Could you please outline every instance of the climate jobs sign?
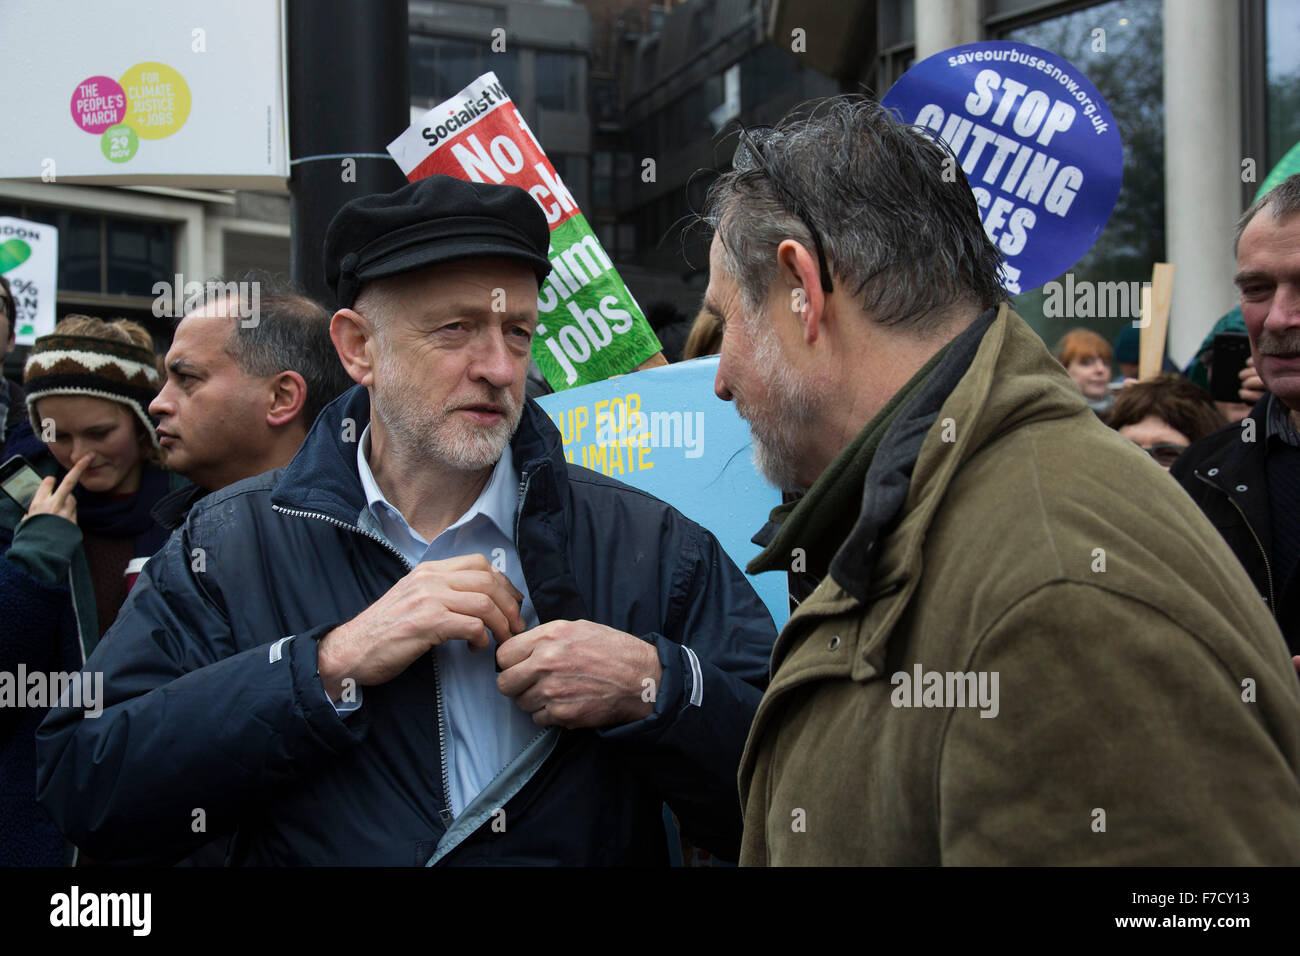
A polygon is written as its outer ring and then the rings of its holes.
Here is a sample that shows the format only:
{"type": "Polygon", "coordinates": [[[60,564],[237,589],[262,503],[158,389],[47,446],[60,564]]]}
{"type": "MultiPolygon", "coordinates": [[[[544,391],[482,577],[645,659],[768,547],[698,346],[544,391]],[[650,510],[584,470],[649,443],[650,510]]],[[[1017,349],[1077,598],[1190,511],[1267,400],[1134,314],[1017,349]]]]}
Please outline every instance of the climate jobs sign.
{"type": "Polygon", "coordinates": [[[1115,205],[1122,179],[1122,145],[1115,121],[1101,95],[1076,67],[1051,52],[1023,43],[991,42],[961,45],[933,56],[912,67],[887,94],[882,104],[898,111],[904,121],[929,128],[948,144],[972,188],[986,232],[1005,257],[1004,287],[1013,294],[1029,291],[1070,269],[1097,240],[1115,205]]]}
{"type": "Polygon", "coordinates": [[[643,314],[569,192],[516,107],[493,73],[486,73],[449,100],[433,108],[387,147],[410,182],[439,173],[471,181],[513,185],[528,191],[541,209],[551,230],[548,257],[554,269],[538,291],[539,322],[532,356],[553,388],[558,391],[632,371],[661,348],[643,314]]]}

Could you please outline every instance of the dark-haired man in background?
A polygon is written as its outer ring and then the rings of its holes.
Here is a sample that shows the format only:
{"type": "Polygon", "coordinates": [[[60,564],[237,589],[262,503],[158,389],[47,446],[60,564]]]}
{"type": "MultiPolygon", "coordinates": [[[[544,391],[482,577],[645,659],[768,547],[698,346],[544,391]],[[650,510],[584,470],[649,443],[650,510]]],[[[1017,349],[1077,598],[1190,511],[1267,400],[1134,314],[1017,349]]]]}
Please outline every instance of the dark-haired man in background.
{"type": "Polygon", "coordinates": [[[707,214],[714,229],[707,305],[726,323],[715,388],[751,423],[757,463],[775,484],[807,493],[773,512],[750,572],[806,565],[812,588],[777,639],[770,683],[752,727],[740,773],[745,819],[741,864],[1223,864],[1300,862],[1300,693],[1278,629],[1218,533],[1142,451],[1102,424],[1030,327],[1009,308],[999,281],[1000,255],[986,236],[970,186],[945,151],[923,131],[900,124],[872,100],[848,97],[822,102],[771,130],[742,134],[734,168],[711,188],[707,214]]]}
{"type": "Polygon", "coordinates": [[[213,284],[214,294],[185,315],[178,325],[166,359],[166,383],[148,409],[159,421],[158,434],[168,467],[192,481],[196,487],[178,491],[159,502],[154,515],[165,527],[178,527],[197,498],[243,479],[286,465],[293,458],[320,410],[353,384],[340,361],[329,336],[330,314],[319,303],[271,277],[253,276],[238,283],[213,284]],[[257,281],[256,314],[245,317],[237,290],[257,281]]]}

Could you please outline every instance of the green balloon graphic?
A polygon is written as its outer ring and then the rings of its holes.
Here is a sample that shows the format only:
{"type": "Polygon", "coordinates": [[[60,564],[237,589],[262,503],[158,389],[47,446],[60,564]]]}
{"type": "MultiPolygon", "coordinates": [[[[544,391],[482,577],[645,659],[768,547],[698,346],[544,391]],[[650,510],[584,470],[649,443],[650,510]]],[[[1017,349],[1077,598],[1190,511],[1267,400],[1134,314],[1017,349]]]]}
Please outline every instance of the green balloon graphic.
{"type": "Polygon", "coordinates": [[[5,273],[18,266],[30,258],[32,251],[30,246],[25,241],[18,239],[11,239],[0,244],[0,273],[5,273]]]}

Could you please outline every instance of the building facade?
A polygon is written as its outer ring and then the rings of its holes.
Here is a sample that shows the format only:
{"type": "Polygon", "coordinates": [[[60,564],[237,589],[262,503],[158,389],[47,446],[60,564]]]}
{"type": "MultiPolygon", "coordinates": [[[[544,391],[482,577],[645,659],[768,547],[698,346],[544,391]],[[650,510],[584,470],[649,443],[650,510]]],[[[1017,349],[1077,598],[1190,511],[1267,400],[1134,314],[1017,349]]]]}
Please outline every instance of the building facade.
{"type": "MultiPolygon", "coordinates": [[[[1235,222],[1269,171],[1300,139],[1300,3],[1290,0],[782,0],[772,0],[767,26],[772,43],[788,43],[794,29],[807,32],[807,59],[847,88],[885,93],[911,64],[960,43],[1008,39],[1046,48],[1077,65],[1104,96],[1119,126],[1124,146],[1124,180],[1116,207],[1098,242],[1071,271],[1075,280],[1127,283],[1149,281],[1153,262],[1170,261],[1176,268],[1168,347],[1169,356],[1182,367],[1190,360],[1214,322],[1235,305],[1233,238],[1235,222]]],[[[1042,291],[1017,296],[1015,305],[1051,346],[1071,326],[1086,325],[1110,338],[1131,318],[1125,315],[1073,317],[1045,315],[1042,291]]]]}
{"type": "MultiPolygon", "coordinates": [[[[738,0],[537,2],[533,0],[409,0],[410,106],[414,117],[491,69],[506,86],[642,306],[664,299],[691,314],[707,282],[707,237],[692,226],[708,185],[731,161],[735,124],[770,124],[798,102],[843,91],[883,93],[916,61],[958,43],[1008,38],[1045,47],[1079,66],[1103,95],[1117,120],[1124,144],[1124,180],[1117,206],[1098,242],[1071,271],[1076,281],[1141,282],[1155,261],[1172,261],[1177,271],[1168,352],[1181,366],[1217,318],[1234,305],[1232,227],[1267,173],[1300,138],[1300,3],[1295,0],[738,0]]],[[[50,223],[60,228],[58,316],[74,311],[139,319],[154,333],[161,349],[170,340],[171,320],[153,316],[153,284],[180,274],[191,280],[256,268],[289,273],[289,200],[286,192],[95,186],[0,180],[0,214],[50,223]]],[[[1129,317],[1105,314],[1078,321],[1044,314],[1042,292],[1017,296],[1017,307],[1051,345],[1070,325],[1087,324],[1110,338],[1129,317]]],[[[9,375],[21,369],[21,350],[5,364],[9,375]]]]}

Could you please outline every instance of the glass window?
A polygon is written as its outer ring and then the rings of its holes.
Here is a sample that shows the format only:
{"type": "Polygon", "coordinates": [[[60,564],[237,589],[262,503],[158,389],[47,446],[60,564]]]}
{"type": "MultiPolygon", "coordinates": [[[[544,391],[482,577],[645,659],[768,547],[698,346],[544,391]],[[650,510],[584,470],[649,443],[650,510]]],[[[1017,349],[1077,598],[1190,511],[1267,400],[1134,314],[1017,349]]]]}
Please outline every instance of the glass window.
{"type": "Polygon", "coordinates": [[[613,200],[613,168],[612,153],[605,151],[597,151],[593,156],[592,181],[593,198],[594,204],[598,206],[611,204],[613,200]]]}
{"type": "Polygon", "coordinates": [[[153,284],[160,280],[172,281],[175,271],[175,226],[171,224],[94,215],[62,209],[23,205],[3,206],[4,212],[28,220],[53,225],[59,230],[57,279],[59,291],[153,297],[153,284]]]}
{"type": "Polygon", "coordinates": [[[582,112],[581,80],[582,58],[578,55],[545,51],[538,51],[535,56],[535,73],[536,107],[559,111],[582,112]]]}
{"type": "Polygon", "coordinates": [[[987,9],[990,14],[1012,14],[1032,12],[1034,8],[1048,6],[1052,0],[987,0],[987,9]]]}
{"type": "Polygon", "coordinates": [[[588,158],[582,155],[561,155],[551,156],[552,162],[568,190],[584,214],[590,209],[590,203],[588,188],[588,158]]]}
{"type": "Polygon", "coordinates": [[[517,91],[517,55],[510,43],[504,52],[492,52],[489,41],[477,42],[416,34],[409,38],[409,69],[410,95],[413,102],[432,106],[454,95],[484,73],[494,72],[509,94],[517,91]]]}
{"type": "Polygon", "coordinates": [[[152,295],[152,287],[156,282],[173,274],[174,254],[173,227],[167,224],[115,219],[108,219],[107,224],[106,248],[107,254],[107,285],[104,291],[109,294],[152,295]]]}
{"type": "MultiPolygon", "coordinates": [[[[504,8],[491,7],[445,0],[436,0],[427,5],[427,13],[432,16],[453,18],[458,25],[467,25],[471,24],[486,25],[505,22],[504,8]]],[[[412,13],[425,13],[424,4],[412,8],[412,13]]]]}
{"type": "Polygon", "coordinates": [[[29,219],[51,222],[58,230],[58,286],[60,290],[100,293],[101,289],[101,217],[65,211],[54,211],[48,218],[35,209],[29,219]]]}
{"type": "MultiPolygon", "coordinates": [[[[1118,125],[1124,150],[1123,181],[1116,205],[1098,241],[1071,270],[1076,281],[1115,282],[1150,281],[1152,263],[1165,259],[1163,68],[1163,25],[1161,0],[1114,0],[1004,32],[1000,38],[1033,44],[1058,54],[1079,68],[1102,94],[1118,125]],[[1092,29],[1105,28],[1105,52],[1092,51],[1092,29]]],[[[1039,289],[1014,298],[1016,309],[1051,347],[1068,329],[1085,324],[1111,341],[1131,316],[1114,316],[1081,320],[1067,317],[1047,318],[1043,316],[1044,293],[1039,289]]]]}
{"type": "Polygon", "coordinates": [[[593,113],[595,122],[600,123],[617,123],[619,119],[618,86],[616,82],[611,79],[597,79],[593,77],[590,83],[593,113]]]}
{"type": "Polygon", "coordinates": [[[829,95],[839,92],[837,81],[814,70],[801,66],[796,59],[778,47],[769,43],[754,49],[739,62],[739,106],[741,114],[749,116],[754,109],[770,101],[780,100],[792,106],[799,100],[829,95]]]}
{"type": "Polygon", "coordinates": [[[690,32],[697,44],[706,45],[712,36],[714,23],[714,0],[697,0],[696,9],[691,12],[691,28],[690,32]]]}
{"type": "Polygon", "coordinates": [[[881,0],[877,8],[879,47],[886,50],[900,46],[914,43],[915,25],[914,0],[881,0]]]}
{"type": "Polygon", "coordinates": [[[1266,11],[1267,57],[1267,137],[1268,161],[1265,168],[1258,171],[1260,181],[1300,139],[1300,5],[1293,0],[1268,0],[1266,11]]]}
{"type": "Polygon", "coordinates": [[[639,51],[638,67],[637,74],[639,88],[643,90],[648,89],[652,84],[654,77],[655,63],[658,51],[658,37],[656,36],[639,51]]]}
{"type": "Polygon", "coordinates": [[[636,226],[632,223],[620,223],[617,228],[618,232],[618,243],[619,255],[623,257],[630,257],[636,255],[636,226]]]}
{"type": "Polygon", "coordinates": [[[434,69],[434,88],[439,99],[450,96],[467,86],[480,75],[479,65],[480,53],[476,44],[458,41],[444,41],[440,42],[437,52],[437,58],[434,69]]]}

